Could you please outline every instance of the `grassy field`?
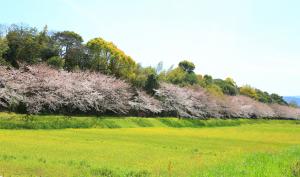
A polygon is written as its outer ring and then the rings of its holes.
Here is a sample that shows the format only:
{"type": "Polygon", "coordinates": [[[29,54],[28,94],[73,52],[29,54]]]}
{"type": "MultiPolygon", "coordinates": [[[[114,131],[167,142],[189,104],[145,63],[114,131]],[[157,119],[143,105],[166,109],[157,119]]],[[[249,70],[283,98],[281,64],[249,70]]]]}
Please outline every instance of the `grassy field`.
{"type": "Polygon", "coordinates": [[[51,177],[66,176],[82,177],[97,176],[105,176],[109,177],[120,176],[135,176],[139,177],[146,176],[210,176],[214,177],[223,176],[264,176],[277,177],[300,176],[300,121],[266,120],[252,120],[248,119],[226,120],[213,119],[207,120],[190,120],[171,118],[167,119],[139,118],[85,117],[43,116],[30,116],[0,113],[0,176],[47,176],[51,177]]]}

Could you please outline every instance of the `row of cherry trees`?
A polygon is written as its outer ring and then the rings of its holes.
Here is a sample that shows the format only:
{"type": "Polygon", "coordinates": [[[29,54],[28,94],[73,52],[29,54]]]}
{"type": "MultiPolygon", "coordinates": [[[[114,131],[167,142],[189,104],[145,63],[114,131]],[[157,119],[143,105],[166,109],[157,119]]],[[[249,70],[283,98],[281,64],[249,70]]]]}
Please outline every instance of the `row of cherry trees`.
{"type": "Polygon", "coordinates": [[[145,92],[130,86],[130,84],[120,79],[99,73],[82,71],[75,72],[59,71],[48,66],[44,65],[36,65],[17,69],[8,69],[0,66],[0,111],[11,111],[32,114],[38,114],[42,113],[47,114],[91,114],[96,115],[111,114],[115,115],[162,116],[172,116],[194,118],[223,117],[237,118],[241,117],[250,118],[262,117],[283,118],[300,118],[300,109],[290,107],[276,104],[264,104],[248,97],[244,96],[228,96],[218,97],[211,94],[205,89],[201,87],[190,88],[177,86],[173,84],[162,83],[155,94],[155,96],[151,96],[145,92]]]}
{"type": "Polygon", "coordinates": [[[70,31],[52,32],[48,30],[47,26],[41,31],[34,28],[23,25],[12,25],[8,27],[2,26],[0,29],[0,65],[10,65],[18,69],[21,64],[35,64],[45,62],[49,65],[57,69],[63,69],[68,71],[85,70],[94,71],[126,80],[136,87],[145,89],[150,94],[155,94],[155,90],[159,88],[159,82],[166,82],[181,86],[200,86],[206,89],[212,94],[216,96],[229,95],[233,96],[242,94],[249,97],[264,103],[275,103],[285,105],[287,104],[282,97],[276,94],[270,94],[248,86],[238,87],[232,78],[220,79],[213,79],[212,76],[206,75],[203,76],[195,73],[196,66],[192,62],[185,60],[179,63],[178,67],[164,70],[161,62],[157,68],[151,67],[143,67],[135,62],[131,57],[127,55],[114,44],[99,37],[92,39],[85,44],[82,37],[77,33],[70,31]]]}

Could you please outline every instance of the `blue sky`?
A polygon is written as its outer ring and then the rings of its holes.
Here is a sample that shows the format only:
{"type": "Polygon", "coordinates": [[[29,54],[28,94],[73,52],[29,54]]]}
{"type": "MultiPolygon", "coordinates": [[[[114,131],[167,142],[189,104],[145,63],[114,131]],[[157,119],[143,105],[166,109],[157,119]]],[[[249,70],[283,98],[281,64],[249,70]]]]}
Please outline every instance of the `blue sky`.
{"type": "Polygon", "coordinates": [[[47,24],[52,30],[72,30],[82,35],[86,41],[94,37],[100,36],[109,41],[113,41],[116,45],[145,66],[154,65],[163,60],[166,68],[173,64],[177,64],[181,59],[189,59],[197,65],[197,72],[203,74],[209,74],[217,78],[225,78],[229,76],[235,79],[239,85],[248,84],[261,89],[283,95],[300,95],[300,10],[300,1],[292,0],[190,0],[100,0],[1,0],[0,24],[24,23],[41,28],[47,24]]]}

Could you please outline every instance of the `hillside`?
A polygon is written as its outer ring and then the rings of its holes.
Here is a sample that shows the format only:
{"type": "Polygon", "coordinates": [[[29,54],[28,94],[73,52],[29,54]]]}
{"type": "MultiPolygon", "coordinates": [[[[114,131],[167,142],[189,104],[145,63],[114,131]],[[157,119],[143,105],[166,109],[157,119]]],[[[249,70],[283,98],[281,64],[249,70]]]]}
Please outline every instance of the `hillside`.
{"type": "Polygon", "coordinates": [[[181,87],[169,84],[163,83],[153,96],[151,96],[145,92],[134,87],[120,79],[98,73],[78,71],[79,72],[70,72],[52,69],[44,65],[37,65],[18,69],[0,67],[0,111],[11,111],[23,113],[38,114],[78,114],[142,116],[167,116],[191,118],[207,118],[211,117],[230,118],[260,118],[264,117],[273,118],[289,118],[300,119],[300,109],[293,108],[286,106],[275,104],[265,104],[244,96],[227,96],[217,97],[212,95],[200,86],[195,89],[187,87],[181,87]]]}

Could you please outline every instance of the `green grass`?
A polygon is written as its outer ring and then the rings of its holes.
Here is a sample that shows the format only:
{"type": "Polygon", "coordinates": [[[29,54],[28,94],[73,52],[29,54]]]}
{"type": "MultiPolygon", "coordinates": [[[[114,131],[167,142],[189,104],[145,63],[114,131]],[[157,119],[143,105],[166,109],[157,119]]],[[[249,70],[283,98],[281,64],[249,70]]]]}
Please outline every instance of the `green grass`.
{"type": "Polygon", "coordinates": [[[226,120],[213,119],[207,120],[191,120],[171,118],[167,119],[139,118],[76,117],[68,118],[61,116],[41,116],[25,117],[21,115],[1,113],[0,120],[0,176],[77,176],[129,176],[209,176],[213,177],[217,176],[250,176],[291,177],[300,175],[300,126],[299,121],[267,120],[252,120],[248,119],[226,120]]]}
{"type": "MultiPolygon", "coordinates": [[[[167,118],[149,118],[127,117],[95,117],[71,116],[37,115],[26,115],[10,113],[0,113],[0,129],[55,129],[78,128],[127,128],[150,127],[169,127],[180,128],[189,127],[193,128],[206,127],[216,127],[233,126],[237,126],[245,124],[254,124],[270,122],[269,120],[265,119],[254,120],[254,119],[212,119],[205,120],[197,119],[189,119],[167,118]]],[[[300,124],[300,121],[292,121],[274,120],[270,123],[284,123],[300,124]]]]}

